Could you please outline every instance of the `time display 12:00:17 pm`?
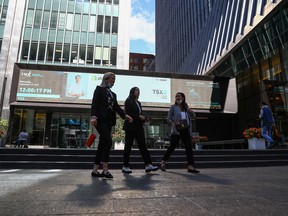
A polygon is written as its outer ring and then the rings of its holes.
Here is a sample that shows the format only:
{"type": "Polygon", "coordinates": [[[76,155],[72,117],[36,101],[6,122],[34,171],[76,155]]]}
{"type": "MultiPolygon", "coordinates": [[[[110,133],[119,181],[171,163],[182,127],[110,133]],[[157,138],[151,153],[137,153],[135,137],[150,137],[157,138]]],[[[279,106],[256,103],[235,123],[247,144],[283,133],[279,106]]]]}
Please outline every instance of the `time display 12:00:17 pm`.
{"type": "Polygon", "coordinates": [[[50,94],[52,93],[52,89],[44,88],[30,88],[20,87],[19,90],[19,92],[24,93],[39,93],[46,94],[50,94]]]}

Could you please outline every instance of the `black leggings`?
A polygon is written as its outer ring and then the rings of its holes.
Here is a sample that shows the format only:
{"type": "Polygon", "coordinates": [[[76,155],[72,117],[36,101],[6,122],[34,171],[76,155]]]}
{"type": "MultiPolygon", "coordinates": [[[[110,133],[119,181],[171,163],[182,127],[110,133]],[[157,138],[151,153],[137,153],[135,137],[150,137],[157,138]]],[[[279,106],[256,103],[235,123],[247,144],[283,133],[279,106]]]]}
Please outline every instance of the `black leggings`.
{"type": "Polygon", "coordinates": [[[125,143],[123,159],[123,166],[129,167],[129,161],[131,150],[134,140],[135,139],[136,139],[138,147],[144,161],[145,165],[151,164],[151,159],[150,154],[146,146],[145,139],[144,131],[143,128],[139,128],[139,130],[133,131],[125,131],[125,143]]]}
{"type": "Polygon", "coordinates": [[[168,160],[175,149],[179,144],[180,138],[184,144],[186,152],[186,154],[188,165],[194,165],[194,157],[192,148],[192,144],[191,137],[189,133],[188,129],[184,129],[186,130],[180,131],[180,135],[172,135],[170,139],[170,145],[165,153],[163,159],[161,160],[167,161],[169,161],[168,160]]]}
{"type": "Polygon", "coordinates": [[[109,158],[110,152],[112,145],[112,141],[111,132],[112,128],[111,124],[107,124],[106,122],[98,122],[97,126],[96,128],[99,134],[99,142],[98,147],[94,161],[94,165],[95,164],[99,165],[101,161],[104,162],[108,163],[109,162],[109,158]]]}

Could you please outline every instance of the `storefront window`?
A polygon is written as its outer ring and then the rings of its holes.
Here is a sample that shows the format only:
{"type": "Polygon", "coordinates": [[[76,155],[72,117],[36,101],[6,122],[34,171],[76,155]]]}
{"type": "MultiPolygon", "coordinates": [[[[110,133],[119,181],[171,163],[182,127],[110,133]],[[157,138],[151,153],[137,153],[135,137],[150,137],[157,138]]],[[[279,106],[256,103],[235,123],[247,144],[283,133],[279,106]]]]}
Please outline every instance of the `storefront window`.
{"type": "Polygon", "coordinates": [[[12,140],[16,140],[20,132],[24,129],[29,133],[29,140],[28,144],[31,145],[43,145],[44,137],[44,132],[46,120],[46,113],[43,111],[36,111],[33,109],[15,109],[14,112],[13,119],[13,123],[12,140]]]}
{"type": "Polygon", "coordinates": [[[50,142],[49,146],[59,148],[85,148],[85,143],[91,131],[90,119],[90,115],[70,114],[66,114],[54,113],[52,116],[50,135],[50,142]]]}

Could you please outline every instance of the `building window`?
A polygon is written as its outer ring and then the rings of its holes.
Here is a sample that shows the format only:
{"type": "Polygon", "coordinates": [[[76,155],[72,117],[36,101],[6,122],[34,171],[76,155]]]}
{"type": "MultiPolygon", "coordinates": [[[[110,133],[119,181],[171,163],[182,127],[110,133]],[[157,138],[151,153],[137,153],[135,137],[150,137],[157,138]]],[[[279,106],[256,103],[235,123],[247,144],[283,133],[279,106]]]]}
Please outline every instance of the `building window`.
{"type": "Polygon", "coordinates": [[[36,28],[40,28],[41,23],[42,11],[38,10],[36,10],[35,14],[34,27],[36,28]]]}
{"type": "Polygon", "coordinates": [[[79,64],[85,64],[85,57],[86,49],[86,45],[81,45],[80,47],[80,51],[79,55],[80,53],[79,64]]]}
{"type": "Polygon", "coordinates": [[[54,61],[57,62],[61,62],[62,56],[62,45],[56,45],[55,54],[54,61]]]}
{"type": "Polygon", "coordinates": [[[37,43],[32,43],[31,46],[29,60],[36,60],[37,48],[37,43]]]}
{"type": "Polygon", "coordinates": [[[75,18],[74,21],[74,29],[75,31],[79,31],[80,30],[81,16],[78,14],[77,14],[73,17],[75,18]]]}
{"type": "Polygon", "coordinates": [[[54,45],[52,44],[48,44],[47,50],[46,53],[46,61],[52,61],[53,57],[54,45]]]}
{"type": "Polygon", "coordinates": [[[34,14],[34,10],[29,9],[27,13],[26,22],[26,26],[32,27],[34,14]]]}
{"type": "Polygon", "coordinates": [[[40,43],[39,46],[38,60],[43,61],[44,61],[45,51],[45,47],[47,46],[43,43],[40,43]]]}
{"type": "Polygon", "coordinates": [[[95,50],[95,64],[101,64],[101,47],[96,47],[95,50]]]}
{"type": "Polygon", "coordinates": [[[22,48],[21,59],[28,59],[29,44],[29,42],[25,41],[27,42],[23,42],[22,48]]]}
{"type": "Polygon", "coordinates": [[[112,34],[117,34],[118,32],[118,17],[113,17],[112,22],[112,34]]]}
{"type": "Polygon", "coordinates": [[[96,16],[90,16],[89,27],[89,32],[95,32],[96,18],[96,16]]]}
{"type": "Polygon", "coordinates": [[[92,46],[89,46],[87,49],[87,61],[86,59],[87,64],[92,64],[93,62],[93,50],[94,50],[92,46]]]}
{"type": "Polygon", "coordinates": [[[51,13],[50,28],[56,29],[57,25],[57,20],[58,16],[57,12],[53,12],[51,13]]]}
{"type": "Polygon", "coordinates": [[[58,29],[65,29],[65,16],[66,18],[65,13],[61,13],[59,14],[58,25],[58,29]]]}
{"type": "Polygon", "coordinates": [[[42,28],[48,28],[49,24],[49,19],[50,13],[48,11],[44,11],[43,19],[42,24],[42,28]]]}
{"type": "Polygon", "coordinates": [[[112,17],[106,16],[105,17],[105,25],[104,32],[106,33],[110,33],[111,18],[112,17]]]}
{"type": "Polygon", "coordinates": [[[103,59],[102,57],[103,62],[102,60],[103,65],[109,66],[110,65],[109,58],[109,48],[108,47],[104,47],[103,50],[103,59]]]}
{"type": "Polygon", "coordinates": [[[103,16],[98,15],[100,16],[98,16],[97,25],[97,32],[102,32],[103,30],[103,16]]]}
{"type": "Polygon", "coordinates": [[[117,62],[116,63],[117,57],[117,49],[116,48],[112,48],[111,51],[110,59],[111,65],[116,66],[117,62]]]}
{"type": "Polygon", "coordinates": [[[112,15],[111,11],[112,13],[112,9],[111,5],[107,5],[106,3],[105,12],[106,17],[107,16],[111,16],[112,15]]]}
{"type": "Polygon", "coordinates": [[[77,63],[78,55],[78,46],[73,45],[72,47],[71,54],[71,61],[69,62],[76,63],[77,63]]]}

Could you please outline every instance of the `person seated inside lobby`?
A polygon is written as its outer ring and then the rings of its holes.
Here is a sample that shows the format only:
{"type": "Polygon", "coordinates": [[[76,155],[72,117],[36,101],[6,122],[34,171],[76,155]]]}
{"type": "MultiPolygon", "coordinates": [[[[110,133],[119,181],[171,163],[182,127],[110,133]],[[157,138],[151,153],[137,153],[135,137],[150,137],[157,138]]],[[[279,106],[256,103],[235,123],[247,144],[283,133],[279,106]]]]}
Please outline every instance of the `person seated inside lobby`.
{"type": "Polygon", "coordinates": [[[25,128],[24,128],[20,134],[19,135],[16,143],[17,145],[17,147],[22,148],[22,147],[27,148],[28,148],[27,142],[28,144],[29,135],[25,128]]]}

